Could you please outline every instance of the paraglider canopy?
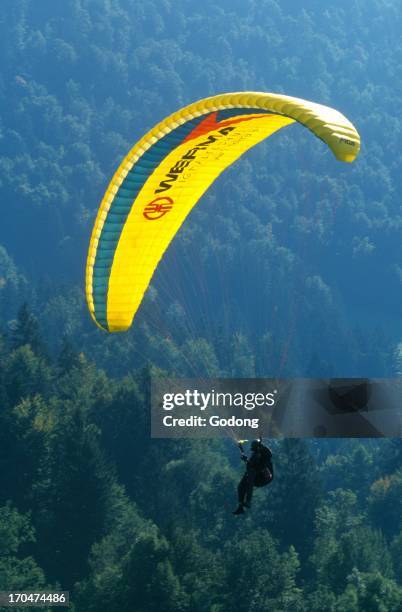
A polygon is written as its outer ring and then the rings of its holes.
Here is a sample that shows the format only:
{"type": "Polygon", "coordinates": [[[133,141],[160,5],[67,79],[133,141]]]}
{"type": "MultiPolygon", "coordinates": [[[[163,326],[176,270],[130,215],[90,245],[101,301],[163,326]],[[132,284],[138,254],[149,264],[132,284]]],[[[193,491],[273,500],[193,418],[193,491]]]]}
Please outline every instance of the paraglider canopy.
{"type": "Polygon", "coordinates": [[[334,109],[304,100],[283,95],[253,92],[239,92],[219,95],[200,100],[176,112],[159,123],[132,148],[115,173],[102,200],[91,236],[86,269],[86,294],[89,311],[96,324],[103,329],[111,332],[128,330],[161,257],[191,210],[203,194],[219,175],[245,152],[280,129],[294,122],[300,123],[327,144],[337,159],[344,162],[352,162],[357,156],[360,146],[359,136],[353,125],[340,113],[334,109]]]}

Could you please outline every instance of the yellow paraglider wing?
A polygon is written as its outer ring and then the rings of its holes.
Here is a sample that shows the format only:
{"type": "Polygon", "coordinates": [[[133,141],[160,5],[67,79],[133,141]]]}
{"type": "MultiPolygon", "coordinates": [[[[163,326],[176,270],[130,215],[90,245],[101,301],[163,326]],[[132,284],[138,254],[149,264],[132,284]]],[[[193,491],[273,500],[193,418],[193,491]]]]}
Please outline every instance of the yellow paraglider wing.
{"type": "Polygon", "coordinates": [[[199,101],[175,113],[157,125],[136,144],[123,161],[114,176],[102,200],[91,237],[86,270],[86,293],[89,310],[98,326],[111,332],[128,330],[160,259],[192,208],[221,172],[252,147],[283,127],[297,121],[309,129],[329,146],[338,160],[351,163],[357,156],[360,146],[359,135],[351,123],[340,113],[334,109],[303,100],[281,95],[250,92],[219,95],[199,101]]]}

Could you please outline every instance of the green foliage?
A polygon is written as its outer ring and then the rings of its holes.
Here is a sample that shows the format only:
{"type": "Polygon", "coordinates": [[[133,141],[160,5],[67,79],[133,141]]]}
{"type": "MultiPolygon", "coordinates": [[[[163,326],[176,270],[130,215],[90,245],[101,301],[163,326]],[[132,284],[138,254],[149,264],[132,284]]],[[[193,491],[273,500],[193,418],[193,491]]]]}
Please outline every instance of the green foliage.
{"type": "Polygon", "coordinates": [[[0,589],[4,591],[41,590],[51,589],[51,586],[47,584],[44,573],[31,556],[27,556],[21,551],[27,543],[35,541],[35,535],[28,515],[21,515],[9,502],[5,505],[0,507],[0,589]]]}
{"type": "Polygon", "coordinates": [[[9,255],[4,247],[0,246],[0,303],[3,320],[7,321],[12,316],[13,316],[24,297],[28,292],[28,284],[26,279],[20,272],[15,263],[9,255]]]}
{"type": "Polygon", "coordinates": [[[320,610],[324,602],[327,610],[364,609],[382,610],[378,594],[384,591],[387,604],[392,611],[401,589],[400,544],[400,471],[395,469],[398,446],[389,442],[383,461],[378,461],[381,442],[328,442],[325,452],[317,443],[288,439],[274,445],[275,479],[268,489],[256,491],[252,510],[244,517],[233,517],[237,479],[241,477],[227,456],[236,450],[219,441],[149,440],[149,377],[165,375],[151,364],[119,380],[114,380],[75,350],[69,338],[64,338],[57,360],[36,355],[27,343],[7,352],[10,341],[5,337],[0,354],[0,393],[4,400],[0,414],[0,489],[4,508],[0,518],[4,575],[11,584],[26,584],[29,575],[35,584],[57,583],[71,590],[76,610],[96,611],[157,610],[163,600],[165,610],[188,612],[243,610],[320,610]],[[6,500],[31,517],[18,514],[6,500]]]}
{"type": "Polygon", "coordinates": [[[396,612],[400,609],[400,605],[402,594],[402,589],[392,580],[383,577],[379,572],[367,573],[361,573],[355,569],[348,579],[348,585],[345,590],[345,593],[338,598],[334,611],[339,612],[347,610],[354,612],[366,611],[369,612],[396,612]]]}
{"type": "Polygon", "coordinates": [[[370,496],[368,500],[369,504],[369,510],[375,524],[382,529],[387,536],[392,536],[398,533],[402,525],[402,470],[398,469],[394,474],[386,475],[372,484],[370,496]]]}
{"type": "Polygon", "coordinates": [[[124,585],[121,600],[119,601],[120,609],[129,609],[130,606],[135,605],[139,612],[159,612],[162,601],[167,612],[186,610],[185,597],[181,590],[179,579],[175,574],[169,556],[169,546],[166,540],[154,533],[140,537],[133,547],[124,569],[123,578],[124,585]]]}
{"type": "Polygon", "coordinates": [[[89,611],[111,611],[119,609],[117,601],[120,592],[124,592],[126,588],[123,576],[132,550],[136,543],[147,534],[155,534],[155,527],[148,521],[141,518],[133,503],[129,501],[122,488],[114,482],[111,489],[107,514],[107,533],[97,542],[93,545],[89,559],[90,574],[88,578],[77,586],[77,598],[78,608],[89,611]]]}
{"type": "Polygon", "coordinates": [[[26,344],[11,353],[9,358],[5,363],[4,371],[5,381],[5,386],[8,398],[8,402],[12,406],[16,405],[21,399],[38,393],[47,397],[49,393],[53,373],[44,359],[33,352],[29,344],[26,344]]]}
{"type": "Polygon", "coordinates": [[[366,497],[371,483],[378,473],[379,465],[383,460],[378,457],[379,453],[373,453],[371,449],[359,442],[354,442],[353,444],[344,447],[344,452],[336,455],[332,455],[327,458],[322,468],[326,475],[326,484],[329,490],[335,489],[339,486],[350,489],[362,497],[366,497]]]}
{"type": "Polygon", "coordinates": [[[2,107],[0,175],[0,197],[7,207],[0,230],[0,305],[7,322],[24,299],[29,299],[54,352],[59,351],[62,334],[67,333],[101,365],[117,375],[142,365],[145,358],[180,375],[314,375],[312,368],[321,375],[389,375],[398,370],[400,279],[399,199],[398,81],[391,76],[397,73],[400,12],[384,1],[322,8],[313,0],[299,6],[267,0],[242,2],[207,2],[195,12],[192,4],[130,0],[102,1],[75,0],[62,5],[46,2],[38,10],[24,0],[5,0],[4,11],[8,16],[0,26],[0,53],[4,68],[0,98],[2,107]],[[293,127],[252,151],[219,179],[197,207],[160,265],[137,319],[137,329],[123,341],[108,339],[88,324],[82,292],[83,265],[90,229],[101,194],[118,161],[147,129],[181,105],[213,93],[240,89],[281,91],[337,106],[356,123],[363,136],[363,154],[352,167],[338,165],[304,130],[293,127]],[[37,285],[48,281],[53,289],[43,296],[37,285]],[[377,39],[384,41],[379,64],[377,39]]]}
{"type": "Polygon", "coordinates": [[[30,311],[27,304],[25,302],[19,310],[17,319],[14,326],[11,337],[11,348],[16,349],[28,345],[37,356],[43,353],[43,347],[37,319],[30,311]]]}
{"type": "Polygon", "coordinates": [[[277,453],[277,464],[274,481],[270,488],[270,499],[264,512],[267,516],[272,533],[287,547],[293,545],[304,561],[310,553],[313,541],[313,530],[316,512],[322,496],[321,481],[316,465],[305,441],[296,439],[285,439],[277,453]]]}
{"type": "Polygon", "coordinates": [[[113,478],[98,446],[98,433],[95,426],[87,421],[84,411],[77,407],[68,409],[68,402],[55,407],[59,414],[56,424],[49,437],[47,453],[43,457],[41,476],[36,483],[34,504],[38,533],[42,539],[42,546],[38,553],[47,572],[53,578],[58,577],[65,585],[70,586],[84,574],[91,545],[103,534],[104,527],[103,520],[113,478]]]}
{"type": "Polygon", "coordinates": [[[269,611],[274,610],[278,612],[283,609],[292,610],[301,609],[301,590],[296,585],[296,575],[299,569],[299,562],[295,550],[291,547],[288,552],[280,554],[269,532],[257,529],[246,538],[240,536],[236,538],[225,547],[225,553],[227,577],[229,584],[233,585],[226,605],[228,610],[238,609],[242,611],[253,610],[269,611]]]}

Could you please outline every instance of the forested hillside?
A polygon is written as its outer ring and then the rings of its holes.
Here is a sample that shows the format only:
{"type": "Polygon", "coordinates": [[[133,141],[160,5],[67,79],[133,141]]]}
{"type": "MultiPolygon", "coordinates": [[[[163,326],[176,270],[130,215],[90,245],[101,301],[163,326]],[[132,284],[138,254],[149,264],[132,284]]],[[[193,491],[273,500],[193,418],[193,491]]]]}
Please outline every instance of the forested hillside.
{"type": "Polygon", "coordinates": [[[401,279],[401,181],[402,9],[396,0],[303,1],[261,0],[172,1],[168,0],[3,0],[0,24],[0,202],[0,590],[44,587],[70,589],[76,611],[196,611],[400,611],[402,595],[401,534],[402,447],[398,441],[285,440],[274,443],[275,483],[257,494],[252,513],[236,521],[232,515],[241,467],[231,442],[158,441],[149,439],[148,385],[151,375],[255,377],[337,376],[392,377],[402,372],[401,279]],[[279,92],[336,107],[355,124],[362,137],[362,153],[353,165],[340,164],[307,130],[291,125],[252,151],[221,176],[196,207],[159,266],[130,333],[105,335],[89,319],[84,298],[84,268],[90,233],[100,199],[118,163],[145,131],[181,106],[212,94],[243,90],[279,92]]]}
{"type": "Polygon", "coordinates": [[[391,375],[393,355],[401,333],[399,306],[401,292],[400,183],[400,36],[401,15],[396,3],[353,1],[323,8],[321,3],[303,1],[303,7],[284,2],[206,2],[196,8],[192,2],[83,1],[69,0],[62,2],[5,1],[1,35],[1,200],[6,211],[0,229],[3,307],[5,322],[14,317],[22,292],[37,312],[56,349],[64,330],[75,336],[105,367],[117,369],[112,356],[119,355],[120,372],[141,365],[144,355],[181,373],[190,361],[197,373],[200,367],[238,376],[244,367],[250,375],[311,373],[327,375],[391,375]],[[90,325],[84,311],[82,288],[87,244],[96,208],[117,163],[147,129],[180,106],[211,94],[242,89],[282,92],[337,107],[353,121],[362,135],[362,152],[356,164],[344,167],[304,129],[292,125],[246,156],[220,178],[197,207],[160,266],[132,334],[123,338],[106,338],[90,325]],[[202,347],[193,346],[202,337],[202,347]]]}
{"type": "Polygon", "coordinates": [[[51,359],[33,314],[23,307],[13,332],[2,338],[0,361],[0,541],[0,589],[60,588],[70,590],[75,610],[105,612],[130,610],[199,611],[266,610],[335,611],[400,610],[402,591],[401,541],[402,491],[402,445],[399,440],[371,441],[321,441],[285,440],[273,443],[275,478],[270,487],[256,492],[252,510],[244,517],[233,517],[240,463],[234,442],[151,440],[149,434],[148,384],[153,372],[150,365],[117,381],[76,352],[65,338],[56,361],[51,359]]]}

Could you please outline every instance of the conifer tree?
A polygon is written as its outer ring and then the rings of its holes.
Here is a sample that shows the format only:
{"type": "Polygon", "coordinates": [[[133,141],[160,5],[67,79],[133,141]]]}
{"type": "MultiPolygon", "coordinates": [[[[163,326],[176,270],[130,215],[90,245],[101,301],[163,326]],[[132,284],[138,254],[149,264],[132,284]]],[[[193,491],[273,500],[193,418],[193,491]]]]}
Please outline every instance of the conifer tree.
{"type": "Polygon", "coordinates": [[[11,334],[11,349],[17,349],[28,344],[34,353],[39,356],[44,356],[44,347],[40,332],[38,321],[37,319],[30,310],[27,303],[24,303],[19,310],[15,326],[11,334]]]}
{"type": "Polygon", "coordinates": [[[265,512],[269,518],[272,533],[280,539],[282,546],[286,547],[293,545],[301,558],[305,560],[310,553],[313,540],[315,516],[322,494],[321,485],[318,469],[305,441],[300,439],[285,439],[279,451],[274,458],[275,477],[270,489],[265,512]]]}

